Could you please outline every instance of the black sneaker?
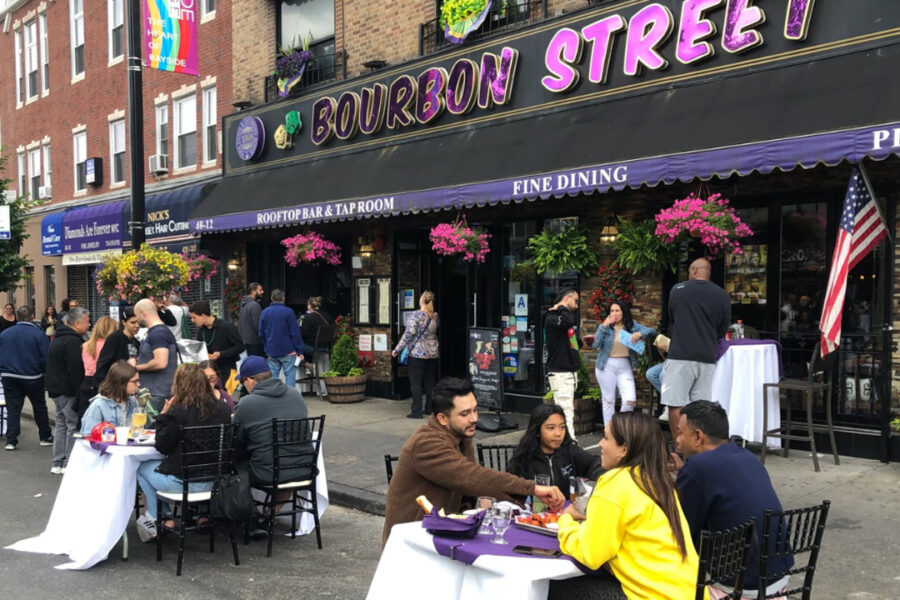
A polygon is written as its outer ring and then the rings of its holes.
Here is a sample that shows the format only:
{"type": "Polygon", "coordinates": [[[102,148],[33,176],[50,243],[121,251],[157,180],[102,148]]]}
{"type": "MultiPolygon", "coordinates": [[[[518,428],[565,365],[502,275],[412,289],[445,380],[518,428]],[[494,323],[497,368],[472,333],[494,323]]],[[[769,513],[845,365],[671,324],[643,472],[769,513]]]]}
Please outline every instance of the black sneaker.
{"type": "Polygon", "coordinates": [[[44,439],[40,440],[39,445],[45,447],[54,445],[54,439],[55,438],[51,437],[48,439],[44,439]]]}
{"type": "Polygon", "coordinates": [[[422,413],[412,412],[406,416],[406,418],[411,419],[421,419],[425,417],[422,413]]]}

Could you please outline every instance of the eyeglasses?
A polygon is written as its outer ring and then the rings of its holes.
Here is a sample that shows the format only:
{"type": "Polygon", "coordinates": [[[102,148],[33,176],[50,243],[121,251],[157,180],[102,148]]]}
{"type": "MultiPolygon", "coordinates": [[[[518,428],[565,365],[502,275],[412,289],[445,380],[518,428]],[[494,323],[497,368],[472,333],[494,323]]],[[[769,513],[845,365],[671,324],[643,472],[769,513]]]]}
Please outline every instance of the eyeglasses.
{"type": "Polygon", "coordinates": [[[139,384],[140,382],[139,376],[138,378],[130,379],[128,383],[130,383],[139,384]]]}

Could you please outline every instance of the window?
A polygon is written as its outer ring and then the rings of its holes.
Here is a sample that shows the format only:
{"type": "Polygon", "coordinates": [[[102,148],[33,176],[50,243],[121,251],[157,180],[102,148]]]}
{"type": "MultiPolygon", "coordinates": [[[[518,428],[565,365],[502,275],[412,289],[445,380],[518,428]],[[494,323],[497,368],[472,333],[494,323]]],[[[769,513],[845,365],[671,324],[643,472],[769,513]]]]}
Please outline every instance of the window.
{"type": "Polygon", "coordinates": [[[85,130],[73,135],[73,140],[74,150],[73,152],[75,176],[75,191],[86,190],[86,164],[87,156],[86,143],[87,139],[85,130]]]}
{"type": "Polygon", "coordinates": [[[27,193],[27,182],[26,159],[24,151],[17,154],[17,166],[18,188],[17,192],[19,196],[21,196],[27,193]]]}
{"type": "Polygon", "coordinates": [[[111,183],[123,183],[125,180],[125,131],[126,131],[124,119],[110,122],[110,142],[111,164],[111,183]]]}
{"type": "Polygon", "coordinates": [[[25,267],[24,273],[25,295],[25,303],[34,309],[35,303],[34,273],[34,267],[25,267]]]}
{"type": "Polygon", "coordinates": [[[55,305],[56,300],[55,293],[55,271],[54,266],[44,265],[44,281],[45,305],[48,306],[55,305]]]}
{"type": "Polygon", "coordinates": [[[167,105],[161,105],[156,107],[156,154],[168,156],[169,152],[169,142],[168,127],[169,121],[167,105]]]}
{"type": "Polygon", "coordinates": [[[73,78],[83,74],[85,67],[84,28],[83,0],[70,0],[70,16],[71,44],[72,72],[73,78]]]}
{"type": "Polygon", "coordinates": [[[42,89],[45,93],[49,91],[49,49],[47,25],[47,19],[46,14],[39,14],[39,26],[41,58],[42,89]]]}
{"type": "Polygon", "coordinates": [[[216,8],[217,0],[201,0],[201,4],[202,16],[204,17],[208,15],[214,15],[216,8]]]}
{"type": "Polygon", "coordinates": [[[51,185],[51,148],[49,144],[45,144],[42,149],[43,155],[44,181],[44,185],[50,187],[51,185]]]}
{"type": "Polygon", "coordinates": [[[124,0],[108,0],[109,51],[109,55],[110,61],[124,56],[124,0]]]}
{"type": "Polygon", "coordinates": [[[21,33],[19,30],[15,30],[14,35],[15,59],[16,85],[16,101],[20,104],[24,102],[24,92],[25,94],[24,79],[22,65],[22,44],[21,33]]]}
{"type": "Polygon", "coordinates": [[[25,41],[25,71],[26,97],[30,99],[38,96],[38,49],[37,26],[36,20],[24,25],[25,41]]]}
{"type": "MultiPolygon", "coordinates": [[[[316,45],[329,45],[333,54],[334,22],[334,0],[280,0],[280,22],[278,44],[279,48],[287,48],[300,47],[302,40],[310,34],[312,43],[316,45]]],[[[321,55],[320,51],[314,54],[321,55]]]]}
{"type": "Polygon", "coordinates": [[[211,87],[203,90],[202,94],[203,100],[203,162],[215,162],[217,154],[217,133],[216,129],[217,117],[216,98],[217,100],[216,87],[211,87]]]}
{"type": "Polygon", "coordinates": [[[28,151],[28,178],[29,186],[28,191],[32,200],[36,200],[40,198],[39,189],[41,185],[41,179],[42,175],[41,168],[41,152],[39,147],[28,151]]]}
{"type": "Polygon", "coordinates": [[[193,95],[174,101],[175,121],[174,125],[176,141],[175,156],[176,168],[185,168],[197,164],[197,122],[196,97],[193,95]]]}

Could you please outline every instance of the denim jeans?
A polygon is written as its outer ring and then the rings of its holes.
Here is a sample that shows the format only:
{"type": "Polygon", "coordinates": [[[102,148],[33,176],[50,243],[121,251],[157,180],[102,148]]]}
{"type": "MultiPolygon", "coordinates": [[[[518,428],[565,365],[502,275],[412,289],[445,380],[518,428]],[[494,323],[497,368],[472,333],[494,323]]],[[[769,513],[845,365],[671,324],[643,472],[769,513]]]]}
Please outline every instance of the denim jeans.
{"type": "MultiPolygon", "coordinates": [[[[183,483],[181,479],[173,475],[162,474],[154,471],[162,461],[158,460],[143,461],[137,472],[138,485],[145,495],[146,503],[146,513],[152,519],[157,519],[157,492],[181,492],[183,488],[183,483]]],[[[213,482],[189,483],[189,492],[201,492],[210,491],[213,486],[213,482]]]]}
{"type": "Polygon", "coordinates": [[[662,372],[664,363],[659,363],[649,368],[646,372],[646,378],[657,391],[660,392],[662,383],[662,372]]]}
{"type": "Polygon", "coordinates": [[[20,419],[26,396],[30,400],[36,424],[38,428],[40,440],[50,440],[52,437],[45,397],[44,378],[40,377],[36,379],[24,379],[6,376],[1,378],[4,390],[8,417],[6,437],[7,444],[17,445],[20,432],[20,419]]]}
{"type": "Polygon", "coordinates": [[[73,434],[78,431],[79,416],[77,410],[77,396],[60,396],[52,398],[56,408],[56,423],[54,439],[52,467],[65,467],[75,441],[73,434]]]}
{"type": "Polygon", "coordinates": [[[284,370],[284,377],[286,385],[291,388],[295,387],[296,379],[296,366],[295,368],[296,355],[289,355],[278,357],[269,357],[268,361],[270,368],[273,377],[278,377],[281,371],[284,370]]]}

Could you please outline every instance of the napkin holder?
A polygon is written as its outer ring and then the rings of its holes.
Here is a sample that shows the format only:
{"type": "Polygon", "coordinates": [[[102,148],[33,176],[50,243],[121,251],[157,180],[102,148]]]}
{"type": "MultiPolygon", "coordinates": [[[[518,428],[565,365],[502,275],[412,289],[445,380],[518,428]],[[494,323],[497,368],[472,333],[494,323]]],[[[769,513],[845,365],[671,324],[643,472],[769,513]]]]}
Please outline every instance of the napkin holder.
{"type": "Polygon", "coordinates": [[[426,514],[423,519],[422,524],[425,529],[432,534],[444,537],[463,538],[472,538],[476,535],[488,510],[483,510],[473,515],[466,516],[465,518],[452,518],[439,516],[437,510],[433,510],[431,514],[426,514]]]}

